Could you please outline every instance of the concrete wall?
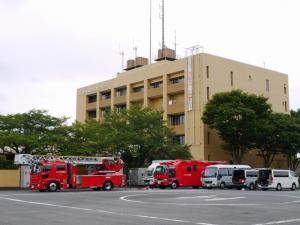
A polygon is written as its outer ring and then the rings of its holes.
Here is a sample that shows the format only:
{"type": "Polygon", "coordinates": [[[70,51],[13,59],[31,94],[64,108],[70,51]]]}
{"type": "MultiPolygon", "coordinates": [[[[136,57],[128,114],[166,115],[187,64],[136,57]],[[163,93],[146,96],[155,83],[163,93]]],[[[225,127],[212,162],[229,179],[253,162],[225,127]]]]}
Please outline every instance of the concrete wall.
{"type": "Polygon", "coordinates": [[[20,169],[16,169],[18,170],[0,170],[0,188],[13,187],[20,187],[20,169]]]}

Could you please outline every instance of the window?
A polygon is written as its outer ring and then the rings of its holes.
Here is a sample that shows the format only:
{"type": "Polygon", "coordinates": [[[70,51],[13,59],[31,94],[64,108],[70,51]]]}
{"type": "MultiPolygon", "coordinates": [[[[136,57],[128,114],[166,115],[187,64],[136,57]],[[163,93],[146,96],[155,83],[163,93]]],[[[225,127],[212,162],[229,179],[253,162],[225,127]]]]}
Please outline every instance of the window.
{"type": "Polygon", "coordinates": [[[127,95],[126,94],[126,88],[121,88],[116,90],[116,96],[118,97],[127,95]]]}
{"type": "Polygon", "coordinates": [[[181,83],[184,82],[184,76],[179,76],[181,77],[178,77],[170,79],[170,83],[173,84],[181,83]]]}
{"type": "Polygon", "coordinates": [[[288,93],[287,92],[287,87],[285,83],[284,85],[284,94],[288,93]]]}
{"type": "Polygon", "coordinates": [[[193,171],[197,171],[197,165],[193,165],[193,171]]]}
{"type": "Polygon", "coordinates": [[[138,86],[140,87],[135,87],[132,89],[133,93],[142,92],[144,91],[144,86],[138,86]]]}
{"type": "Polygon", "coordinates": [[[121,112],[125,110],[126,109],[126,105],[125,104],[123,105],[117,105],[116,107],[116,111],[120,113],[121,112]]]}
{"type": "Polygon", "coordinates": [[[231,86],[233,86],[233,71],[230,71],[230,74],[231,86]]]}
{"type": "Polygon", "coordinates": [[[175,178],[176,176],[176,172],[175,168],[169,168],[169,177],[171,178],[175,178]]]}
{"type": "Polygon", "coordinates": [[[56,165],[56,170],[59,171],[65,171],[65,165],[56,165]]]}
{"type": "Polygon", "coordinates": [[[42,172],[47,172],[52,170],[52,165],[43,165],[42,170],[42,172]]]}
{"type": "Polygon", "coordinates": [[[95,94],[87,96],[88,98],[88,103],[92,103],[97,101],[97,96],[98,95],[95,94]]]}
{"type": "Polygon", "coordinates": [[[174,126],[177,125],[183,125],[184,123],[184,114],[180,114],[178,115],[174,115],[170,116],[170,124],[174,126]]]}
{"type": "Polygon", "coordinates": [[[91,110],[93,111],[87,111],[88,120],[89,119],[97,118],[96,117],[96,110],[91,110]]]}
{"type": "Polygon", "coordinates": [[[210,157],[211,158],[209,153],[207,159],[209,161],[210,161],[210,157]]]}
{"type": "Polygon", "coordinates": [[[288,110],[287,105],[287,101],[284,101],[285,112],[289,111],[288,110]]]}
{"type": "Polygon", "coordinates": [[[101,116],[104,117],[111,111],[110,107],[106,107],[108,108],[101,108],[101,116]]]}
{"type": "Polygon", "coordinates": [[[185,135],[179,135],[174,137],[176,138],[174,140],[178,143],[182,145],[186,144],[185,143],[185,135]]]}
{"type": "Polygon", "coordinates": [[[187,172],[191,172],[191,166],[187,166],[187,172]]]}
{"type": "Polygon", "coordinates": [[[275,177],[289,177],[289,171],[273,171],[274,178],[275,177]]]}
{"type": "Polygon", "coordinates": [[[210,144],[210,132],[207,132],[207,144],[210,144]]]}
{"type": "Polygon", "coordinates": [[[150,86],[152,88],[158,88],[162,87],[163,81],[159,81],[157,82],[151,83],[150,86]]]}
{"type": "Polygon", "coordinates": [[[269,92],[269,80],[267,78],[266,83],[266,91],[269,92]]]}
{"type": "Polygon", "coordinates": [[[101,95],[101,99],[105,100],[110,99],[111,99],[111,92],[110,91],[108,92],[102,92],[101,95]]]}
{"type": "Polygon", "coordinates": [[[234,169],[230,168],[228,170],[228,175],[231,176],[233,175],[233,170],[234,169]]]}
{"type": "Polygon", "coordinates": [[[246,177],[257,177],[258,176],[258,172],[256,171],[246,171],[246,177]]]}
{"type": "Polygon", "coordinates": [[[206,66],[206,77],[209,78],[209,66],[206,66]]]}
{"type": "Polygon", "coordinates": [[[252,79],[252,76],[250,74],[248,78],[251,82],[252,79]]]}
{"type": "Polygon", "coordinates": [[[210,92],[209,87],[206,88],[207,96],[207,100],[211,99],[210,98],[210,94],[209,90],[210,92]]]}
{"type": "Polygon", "coordinates": [[[222,176],[228,176],[228,172],[226,168],[220,168],[218,174],[222,176]]]}

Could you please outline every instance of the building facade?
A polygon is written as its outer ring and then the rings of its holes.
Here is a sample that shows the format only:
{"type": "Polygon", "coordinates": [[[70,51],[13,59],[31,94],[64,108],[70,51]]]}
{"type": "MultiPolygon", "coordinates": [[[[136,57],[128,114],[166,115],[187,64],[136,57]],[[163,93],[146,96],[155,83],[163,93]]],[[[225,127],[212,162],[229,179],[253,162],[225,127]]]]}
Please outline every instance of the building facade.
{"type": "MultiPolygon", "coordinates": [[[[201,53],[177,60],[171,60],[165,59],[155,63],[134,68],[122,73],[118,74],[116,78],[87,86],[77,90],[77,106],[76,119],[81,122],[91,118],[102,121],[106,113],[112,109],[120,110],[128,108],[133,104],[139,104],[164,111],[163,117],[167,122],[168,126],[174,128],[179,142],[191,145],[191,153],[195,159],[208,160],[229,160],[230,156],[221,149],[221,141],[214,130],[210,129],[200,120],[206,103],[215,93],[229,91],[236,89],[240,89],[246,92],[265,96],[275,112],[287,113],[289,109],[288,80],[288,76],[282,73],[250,65],[204,53],[201,53]]],[[[244,158],[244,162],[253,166],[262,166],[262,160],[256,156],[256,151],[251,151],[244,158]]],[[[278,157],[274,162],[274,166],[281,168],[284,162],[282,158],[278,157]]]]}

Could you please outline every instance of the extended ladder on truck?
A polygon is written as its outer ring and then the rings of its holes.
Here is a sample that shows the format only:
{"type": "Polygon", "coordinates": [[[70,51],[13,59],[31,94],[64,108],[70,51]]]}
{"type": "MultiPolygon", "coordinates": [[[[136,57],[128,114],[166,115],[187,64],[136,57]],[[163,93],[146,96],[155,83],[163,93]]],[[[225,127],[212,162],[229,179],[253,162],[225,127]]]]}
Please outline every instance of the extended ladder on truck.
{"type": "Polygon", "coordinates": [[[110,190],[114,187],[121,187],[125,185],[126,179],[125,175],[119,172],[123,167],[123,162],[120,158],[114,157],[100,157],[78,156],[63,156],[42,155],[20,154],[15,155],[15,164],[19,165],[22,167],[31,167],[30,178],[30,190],[49,191],[56,191],[62,189],[91,188],[95,190],[110,190]]]}
{"type": "Polygon", "coordinates": [[[66,163],[91,165],[92,164],[102,164],[104,159],[105,160],[113,161],[116,160],[120,160],[119,158],[113,157],[99,157],[79,156],[61,156],[45,155],[41,155],[21,154],[15,154],[14,164],[19,165],[31,165],[35,163],[37,163],[41,161],[50,161],[48,162],[55,161],[63,161],[66,163]]]}

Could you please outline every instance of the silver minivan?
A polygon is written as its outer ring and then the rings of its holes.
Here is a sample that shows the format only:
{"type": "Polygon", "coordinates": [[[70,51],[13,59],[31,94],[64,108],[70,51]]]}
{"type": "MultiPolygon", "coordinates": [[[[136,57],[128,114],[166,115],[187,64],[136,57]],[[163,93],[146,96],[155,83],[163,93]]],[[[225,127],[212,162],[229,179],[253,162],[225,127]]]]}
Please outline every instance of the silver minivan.
{"type": "Polygon", "coordinates": [[[298,186],[299,188],[299,183],[298,178],[295,172],[290,170],[272,169],[267,169],[263,168],[265,169],[259,169],[258,175],[258,179],[257,181],[258,187],[264,190],[271,189],[277,189],[275,190],[280,191],[283,189],[288,189],[295,190],[298,186]]]}
{"type": "Polygon", "coordinates": [[[256,186],[258,175],[258,170],[254,169],[235,169],[233,172],[232,180],[233,184],[233,186],[240,189],[243,188],[249,188],[247,189],[252,190],[256,189],[257,184],[256,186]]]}
{"type": "Polygon", "coordinates": [[[212,165],[207,167],[206,168],[202,175],[202,184],[204,188],[207,188],[218,187],[222,189],[233,186],[232,179],[233,170],[235,169],[239,169],[243,168],[248,169],[252,168],[248,165],[212,165]]]}

